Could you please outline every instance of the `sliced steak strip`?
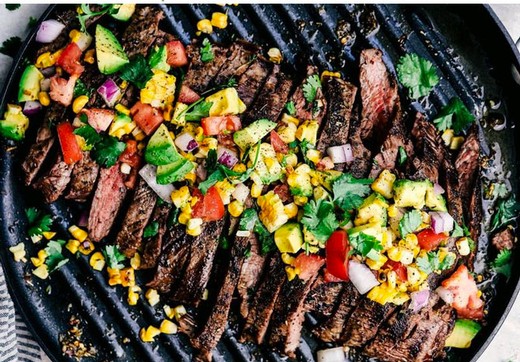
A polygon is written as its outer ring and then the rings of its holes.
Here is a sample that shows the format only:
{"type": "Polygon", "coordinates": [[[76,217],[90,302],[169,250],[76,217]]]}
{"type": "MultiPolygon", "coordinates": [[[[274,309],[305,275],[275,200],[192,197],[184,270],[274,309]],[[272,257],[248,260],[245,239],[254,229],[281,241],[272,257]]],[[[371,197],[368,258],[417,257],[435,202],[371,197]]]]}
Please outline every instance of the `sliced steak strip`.
{"type": "Polygon", "coordinates": [[[303,79],[302,83],[297,87],[290,100],[294,103],[296,111],[294,116],[302,121],[309,120],[317,120],[320,124],[326,113],[327,107],[327,101],[324,95],[322,88],[318,88],[314,102],[310,103],[306,101],[303,91],[303,88],[308,78],[313,75],[320,75],[317,67],[309,65],[307,67],[307,77],[303,79]]]}
{"type": "Polygon", "coordinates": [[[435,184],[439,181],[439,173],[443,160],[445,157],[445,149],[444,144],[437,131],[433,123],[427,121],[422,113],[417,113],[412,132],[415,142],[415,148],[416,156],[413,160],[413,164],[415,172],[412,178],[417,179],[428,179],[435,184]]]}
{"type": "Polygon", "coordinates": [[[325,77],[322,83],[323,90],[328,103],[326,118],[317,143],[317,149],[323,152],[329,147],[337,145],[342,145],[348,143],[349,132],[351,115],[357,91],[357,87],[347,82],[336,77],[325,77]]]}
{"type": "Polygon", "coordinates": [[[152,268],[157,265],[160,255],[167,227],[168,219],[171,207],[168,203],[157,203],[153,212],[151,220],[158,223],[158,233],[147,241],[144,246],[143,255],[142,254],[140,269],[146,269],[152,268]]]}
{"type": "Polygon", "coordinates": [[[94,188],[99,172],[99,166],[95,161],[91,159],[89,152],[83,152],[83,158],[75,164],[72,174],[69,190],[65,198],[74,200],[78,202],[85,202],[91,194],[94,188]]]}
{"type": "Polygon", "coordinates": [[[189,44],[186,49],[188,57],[190,61],[188,70],[183,81],[183,85],[187,86],[196,92],[200,94],[206,90],[212,80],[216,77],[220,70],[227,60],[227,48],[214,44],[212,46],[214,56],[213,60],[206,62],[201,61],[200,49],[200,45],[196,44],[189,44]]]}
{"type": "Polygon", "coordinates": [[[164,18],[164,14],[158,7],[152,6],[138,6],[131,18],[128,26],[123,33],[121,43],[127,55],[130,59],[139,54],[146,56],[149,49],[155,41],[158,34],[160,34],[158,27],[160,21],[164,18]]]}
{"type": "Polygon", "coordinates": [[[104,238],[109,233],[125,197],[127,192],[127,188],[124,184],[125,179],[120,170],[120,164],[116,163],[115,165],[109,168],[103,168],[101,169],[98,183],[91,206],[88,222],[89,235],[92,240],[97,242],[104,238]]]}
{"type": "Polygon", "coordinates": [[[357,111],[355,111],[352,118],[351,123],[351,131],[349,137],[349,142],[351,145],[354,160],[349,164],[347,165],[346,170],[351,173],[354,177],[358,178],[362,178],[367,176],[371,166],[371,151],[366,148],[361,138],[361,132],[359,116],[357,111]]]}
{"type": "Polygon", "coordinates": [[[512,229],[508,227],[506,227],[506,228],[494,234],[491,240],[492,245],[499,251],[505,250],[509,250],[513,249],[515,242],[515,238],[512,229]]]}
{"type": "MultiPolygon", "coordinates": [[[[481,184],[479,180],[477,179],[474,186],[469,203],[469,207],[467,213],[468,227],[470,234],[472,240],[478,245],[479,238],[482,228],[482,222],[483,216],[482,205],[481,184]]],[[[467,258],[467,264],[470,269],[473,269],[473,264],[475,255],[478,247],[474,247],[471,251],[467,258]]]]}
{"type": "Polygon", "coordinates": [[[453,165],[452,161],[448,157],[444,157],[442,163],[442,167],[444,174],[445,179],[445,183],[444,187],[446,191],[446,199],[449,213],[459,225],[463,225],[463,209],[462,198],[460,197],[458,177],[457,173],[453,165]]]}
{"type": "Polygon", "coordinates": [[[361,298],[361,296],[351,282],[347,282],[343,287],[335,310],[325,322],[321,324],[313,331],[316,336],[325,342],[338,342],[344,329],[344,326],[349,317],[361,298]]]}
{"type": "Polygon", "coordinates": [[[50,169],[35,182],[34,187],[42,193],[46,203],[51,203],[57,200],[65,190],[70,181],[72,172],[74,167],[74,163],[69,165],[64,162],[60,151],[55,163],[50,169]]]}
{"type": "Polygon", "coordinates": [[[142,245],[142,238],[143,232],[152,214],[157,198],[155,193],[142,178],[139,177],[136,189],[131,203],[127,211],[123,221],[122,226],[116,238],[116,243],[124,254],[129,258],[133,257],[135,253],[142,245]]]}
{"type": "Polygon", "coordinates": [[[244,73],[238,78],[237,90],[239,97],[244,103],[248,107],[252,104],[257,95],[261,90],[263,85],[270,73],[272,66],[272,64],[258,57],[250,64],[250,65],[244,73]]]}
{"type": "MultiPolygon", "coordinates": [[[[459,186],[459,192],[463,202],[465,205],[469,205],[471,197],[479,172],[479,163],[480,147],[478,139],[478,128],[475,123],[470,129],[466,138],[455,160],[455,168],[458,174],[459,186]]],[[[466,220],[470,221],[471,214],[469,209],[465,209],[464,215],[466,220]]]]}
{"type": "Polygon", "coordinates": [[[306,309],[314,315],[319,321],[329,317],[333,312],[340,296],[342,292],[344,283],[340,282],[328,282],[324,281],[323,277],[319,276],[314,283],[306,299],[306,309]]]}
{"type": "Polygon", "coordinates": [[[197,305],[200,301],[202,297],[210,276],[216,251],[219,243],[219,238],[223,231],[225,220],[223,219],[216,221],[208,222],[203,225],[203,230],[201,234],[193,239],[190,246],[189,256],[182,283],[179,284],[172,294],[172,300],[191,305],[197,305]]]}
{"type": "Polygon", "coordinates": [[[54,101],[47,109],[42,124],[38,130],[35,142],[31,145],[28,154],[22,164],[22,169],[25,175],[24,182],[27,186],[31,184],[37,175],[45,161],[56,139],[51,129],[51,125],[59,122],[65,117],[66,108],[54,101]]]}
{"type": "Polygon", "coordinates": [[[249,311],[248,317],[240,338],[240,342],[251,341],[260,344],[263,342],[275,305],[283,285],[287,279],[283,263],[277,253],[273,253],[270,258],[268,266],[261,283],[256,293],[249,311]]]}
{"type": "Polygon", "coordinates": [[[230,78],[234,78],[236,80],[246,71],[254,56],[259,52],[259,48],[257,45],[243,41],[237,41],[232,44],[229,49],[228,52],[227,60],[221,68],[219,72],[212,82],[215,86],[220,86],[226,83],[230,78]]]}

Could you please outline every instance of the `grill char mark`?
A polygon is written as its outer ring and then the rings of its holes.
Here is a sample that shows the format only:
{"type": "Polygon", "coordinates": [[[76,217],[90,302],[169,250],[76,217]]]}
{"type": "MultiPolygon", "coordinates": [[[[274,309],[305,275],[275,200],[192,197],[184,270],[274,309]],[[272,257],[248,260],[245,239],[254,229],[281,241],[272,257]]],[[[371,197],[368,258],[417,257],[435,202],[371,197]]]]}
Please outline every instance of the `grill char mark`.
{"type": "Polygon", "coordinates": [[[160,257],[164,239],[167,228],[168,219],[171,208],[169,204],[165,203],[161,204],[157,203],[154,209],[152,217],[152,221],[158,223],[158,233],[145,243],[142,258],[140,269],[149,269],[155,267],[160,257]]]}

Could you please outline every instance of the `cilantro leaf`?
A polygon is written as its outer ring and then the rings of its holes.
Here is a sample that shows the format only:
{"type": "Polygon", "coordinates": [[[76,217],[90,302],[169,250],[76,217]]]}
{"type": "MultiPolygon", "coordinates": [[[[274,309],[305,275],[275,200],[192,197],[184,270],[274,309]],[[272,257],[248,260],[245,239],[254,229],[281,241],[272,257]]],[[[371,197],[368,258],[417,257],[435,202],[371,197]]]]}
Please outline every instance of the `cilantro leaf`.
{"type": "Polygon", "coordinates": [[[441,262],[439,256],[440,250],[435,252],[429,252],[424,256],[416,258],[416,263],[419,269],[425,273],[429,274],[435,271],[441,271],[446,270],[452,267],[455,262],[455,257],[453,253],[448,253],[441,262]]]}
{"type": "Polygon", "coordinates": [[[249,208],[249,209],[244,210],[240,219],[239,224],[239,230],[242,231],[252,231],[258,221],[258,217],[257,212],[253,209],[249,208]]]}
{"type": "Polygon", "coordinates": [[[213,173],[216,169],[218,165],[217,155],[217,151],[214,149],[210,149],[208,152],[207,157],[205,161],[205,167],[208,174],[209,174],[213,173]]]}
{"type": "Polygon", "coordinates": [[[399,224],[399,229],[401,236],[401,238],[405,238],[408,234],[412,233],[421,225],[422,221],[421,213],[417,210],[413,210],[406,213],[400,221],[399,224]]]}
{"type": "Polygon", "coordinates": [[[64,240],[58,240],[56,241],[50,240],[47,245],[45,249],[47,256],[45,263],[48,268],[48,272],[50,273],[58,269],[69,261],[69,259],[65,258],[62,253],[62,249],[63,245],[67,242],[64,240]]]}
{"type": "Polygon", "coordinates": [[[213,60],[214,60],[214,55],[210,41],[206,38],[202,41],[202,46],[200,52],[200,56],[202,61],[205,62],[209,62],[213,60]]]}
{"type": "Polygon", "coordinates": [[[494,184],[493,185],[493,196],[499,198],[503,198],[508,195],[508,190],[505,184],[503,183],[496,183],[494,184]]]}
{"type": "Polygon", "coordinates": [[[116,245],[107,245],[104,250],[102,250],[104,256],[108,266],[112,269],[120,269],[124,268],[124,265],[120,263],[126,259],[125,255],[121,253],[116,245]]]}
{"type": "Polygon", "coordinates": [[[455,238],[464,236],[464,231],[462,227],[457,224],[459,223],[455,222],[454,223],[454,228],[450,236],[455,238]]]}
{"type": "Polygon", "coordinates": [[[285,108],[287,111],[289,115],[294,116],[296,112],[296,109],[293,101],[292,101],[285,103],[285,108]]]}
{"type": "Polygon", "coordinates": [[[189,111],[184,114],[186,121],[198,121],[202,118],[207,117],[209,116],[209,112],[213,104],[213,102],[209,102],[203,101],[195,104],[193,108],[189,111]]]}
{"type": "Polygon", "coordinates": [[[108,168],[114,165],[117,161],[122,152],[126,149],[126,143],[118,141],[118,139],[114,137],[106,135],[100,142],[96,144],[96,145],[92,151],[92,155],[95,161],[100,165],[104,167],[108,168]]]}
{"type": "Polygon", "coordinates": [[[29,236],[33,236],[40,235],[44,232],[49,231],[52,225],[52,217],[48,214],[44,214],[36,208],[32,207],[25,210],[26,215],[28,220],[29,226],[28,232],[29,236]]]}
{"type": "Polygon", "coordinates": [[[503,199],[498,202],[496,210],[492,217],[491,224],[491,231],[496,230],[512,222],[519,215],[517,215],[520,210],[520,204],[515,199],[513,195],[507,199],[503,199]]]}
{"type": "Polygon", "coordinates": [[[362,204],[363,200],[371,191],[370,186],[373,180],[369,179],[358,179],[347,173],[348,174],[343,174],[333,182],[332,186],[333,196],[335,204],[345,211],[350,211],[358,207],[362,204]]]}
{"type": "Polygon", "coordinates": [[[148,224],[145,228],[143,232],[143,236],[144,238],[148,238],[153,237],[157,235],[159,231],[159,223],[156,221],[152,221],[152,222],[148,224]]]}
{"type": "Polygon", "coordinates": [[[383,247],[380,241],[375,238],[374,236],[365,234],[361,232],[353,234],[354,235],[349,234],[349,243],[353,248],[352,253],[360,255],[375,260],[379,260],[379,251],[383,250],[383,247]]]}
{"type": "Polygon", "coordinates": [[[21,39],[17,36],[13,36],[3,41],[2,45],[0,48],[0,53],[14,58],[20,48],[22,43],[21,39]]]}
{"type": "Polygon", "coordinates": [[[439,113],[436,119],[433,120],[434,123],[439,131],[443,131],[449,128],[453,128],[455,134],[458,134],[464,130],[472,123],[475,121],[475,118],[469,111],[462,101],[458,98],[454,96],[448,103],[439,113]]]}
{"type": "Polygon", "coordinates": [[[276,246],[275,244],[273,235],[269,233],[263,224],[258,220],[255,224],[253,231],[257,234],[261,247],[261,255],[265,255],[272,251],[276,250],[276,246]]]}
{"type": "Polygon", "coordinates": [[[408,156],[404,147],[400,146],[398,148],[398,164],[401,166],[403,166],[406,162],[408,158],[408,156]]]}
{"type": "Polygon", "coordinates": [[[499,274],[503,274],[508,280],[511,275],[511,258],[512,254],[511,250],[507,249],[502,249],[498,254],[494,261],[491,264],[492,269],[499,274]]]}
{"type": "Polygon", "coordinates": [[[212,173],[207,177],[205,181],[200,182],[198,187],[201,192],[201,193],[206,194],[207,190],[218,182],[224,180],[225,178],[225,174],[219,169],[218,169],[212,173]]]}
{"type": "Polygon", "coordinates": [[[237,79],[236,81],[235,77],[230,77],[226,83],[224,87],[224,88],[228,88],[235,87],[237,84],[237,79]]]}
{"type": "Polygon", "coordinates": [[[73,97],[75,98],[81,95],[85,95],[89,97],[90,97],[93,91],[92,89],[88,89],[84,83],[81,79],[78,79],[75,84],[73,93],[73,97]]]}
{"type": "Polygon", "coordinates": [[[80,7],[82,11],[82,14],[77,16],[79,22],[81,26],[81,31],[86,33],[86,20],[93,16],[102,15],[109,13],[117,13],[119,5],[117,4],[105,4],[101,6],[99,11],[95,12],[90,9],[90,5],[86,4],[82,4],[80,7]]]}
{"type": "Polygon", "coordinates": [[[145,87],[147,82],[153,77],[153,73],[144,56],[140,55],[140,54],[133,58],[130,62],[124,66],[120,73],[120,78],[124,80],[128,81],[132,83],[136,86],[141,89],[145,87]]]}
{"type": "Polygon", "coordinates": [[[320,198],[318,201],[312,200],[303,206],[304,213],[301,222],[316,238],[320,243],[325,243],[333,232],[337,229],[339,225],[334,212],[334,205],[330,202],[320,198]]]}
{"type": "Polygon", "coordinates": [[[308,103],[313,103],[316,97],[318,88],[321,88],[321,82],[319,76],[315,74],[315,75],[308,76],[303,85],[303,91],[304,97],[308,103]]]}
{"type": "Polygon", "coordinates": [[[398,77],[400,81],[409,91],[411,99],[417,99],[420,97],[428,95],[435,85],[439,83],[439,78],[433,64],[429,61],[420,57],[416,54],[406,54],[400,58],[397,68],[398,77]]]}
{"type": "Polygon", "coordinates": [[[102,140],[102,136],[91,126],[87,124],[75,129],[73,133],[82,137],[83,137],[89,149],[91,149],[102,140]]]}

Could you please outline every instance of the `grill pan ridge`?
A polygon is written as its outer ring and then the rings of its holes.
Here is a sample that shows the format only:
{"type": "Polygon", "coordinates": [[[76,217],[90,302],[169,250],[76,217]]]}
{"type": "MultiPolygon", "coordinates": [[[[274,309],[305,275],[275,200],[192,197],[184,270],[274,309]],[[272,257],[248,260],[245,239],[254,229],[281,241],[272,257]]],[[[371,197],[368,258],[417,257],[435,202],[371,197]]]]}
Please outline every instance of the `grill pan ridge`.
{"type": "MultiPolygon", "coordinates": [[[[437,67],[441,80],[426,102],[410,104],[410,111],[421,110],[431,117],[455,95],[480,117],[483,113],[485,100],[490,98],[503,100],[503,112],[508,120],[520,119],[520,106],[514,102],[520,95],[520,90],[510,76],[511,64],[520,69],[519,56],[513,43],[497,20],[491,9],[485,6],[347,5],[283,5],[252,4],[226,7],[230,24],[227,29],[211,34],[211,40],[225,43],[241,38],[260,44],[266,48],[278,46],[286,58],[288,70],[300,70],[308,58],[322,69],[340,70],[346,79],[357,82],[359,52],[364,48],[375,47],[383,49],[386,66],[394,73],[397,60],[406,52],[413,52],[432,61],[437,67]],[[339,22],[347,22],[354,42],[344,47],[338,36],[339,22]]],[[[131,308],[126,302],[126,296],[122,289],[108,287],[106,276],[91,269],[87,257],[81,256],[53,273],[50,280],[28,284],[24,276],[30,275],[29,267],[13,261],[7,247],[26,240],[27,227],[23,211],[25,207],[32,206],[39,196],[23,188],[17,161],[24,153],[7,151],[14,144],[1,140],[0,181],[3,189],[0,195],[0,227],[3,243],[0,253],[11,293],[23,316],[46,353],[54,360],[74,360],[63,357],[58,337],[68,329],[68,321],[71,315],[81,316],[85,341],[97,347],[97,361],[190,361],[192,351],[186,335],[162,335],[156,344],[141,343],[138,335],[140,327],[159,324],[161,315],[145,302],[131,308]]],[[[475,361],[490,342],[510,310],[519,288],[520,270],[514,268],[509,283],[500,282],[490,309],[488,324],[476,338],[471,348],[457,353],[454,360],[475,361]]],[[[160,5],[166,14],[163,26],[187,44],[194,35],[196,21],[222,9],[219,5],[160,5]]],[[[236,340],[235,323],[231,322],[214,354],[214,361],[286,360],[277,354],[264,348],[239,344],[236,340]]],[[[23,58],[34,50],[34,30],[22,46],[0,97],[0,111],[15,97],[19,76],[24,65],[23,58]]],[[[488,142],[500,141],[512,180],[517,179],[515,140],[518,136],[518,127],[505,135],[497,135],[481,129],[488,142]]],[[[46,207],[54,217],[60,235],[67,235],[67,229],[82,211],[61,200],[46,207]]],[[[297,352],[299,361],[314,361],[315,350],[325,347],[304,331],[301,345],[297,352]]],[[[50,6],[40,21],[52,16],[59,6],[50,6]]],[[[34,255],[37,247],[26,241],[27,255],[34,255]]],[[[482,238],[480,247],[484,252],[481,258],[485,261],[486,239],[482,238]]],[[[140,280],[145,280],[148,276],[145,272],[140,280]]]]}

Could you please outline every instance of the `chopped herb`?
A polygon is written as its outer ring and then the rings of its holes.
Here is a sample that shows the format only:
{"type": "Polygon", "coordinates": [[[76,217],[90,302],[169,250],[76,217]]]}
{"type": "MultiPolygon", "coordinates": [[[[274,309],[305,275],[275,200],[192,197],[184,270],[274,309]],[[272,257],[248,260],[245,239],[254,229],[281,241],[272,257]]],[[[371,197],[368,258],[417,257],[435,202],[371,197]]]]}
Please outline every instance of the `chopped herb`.
{"type": "Polygon", "coordinates": [[[261,255],[265,255],[272,251],[276,250],[276,246],[275,244],[273,235],[269,233],[263,224],[259,221],[257,221],[253,231],[257,234],[261,247],[261,255]]]}
{"type": "Polygon", "coordinates": [[[455,134],[458,134],[467,128],[470,124],[474,122],[475,118],[469,111],[459,98],[453,97],[449,102],[439,113],[436,119],[432,120],[439,131],[443,131],[450,128],[453,128],[455,134]]]}
{"type": "MultiPolygon", "coordinates": [[[[88,147],[88,149],[91,149],[102,140],[102,135],[97,132],[93,127],[87,124],[84,125],[74,130],[74,134],[81,136],[85,141],[85,142],[88,147]]],[[[79,117],[82,118],[87,115],[83,114],[79,117]]],[[[87,120],[81,120],[86,124],[87,120]]]]}
{"type": "Polygon", "coordinates": [[[223,181],[226,177],[224,173],[219,169],[218,169],[209,175],[205,181],[200,182],[198,187],[200,191],[204,194],[206,194],[207,190],[218,182],[223,181]]]}
{"type": "Polygon", "coordinates": [[[416,54],[406,54],[400,58],[399,63],[397,66],[397,73],[400,81],[409,91],[411,99],[417,99],[420,97],[428,95],[435,85],[439,83],[439,78],[433,64],[429,61],[420,57],[416,54]]]}
{"type": "Polygon", "coordinates": [[[318,75],[311,75],[306,79],[304,84],[303,87],[303,93],[305,98],[308,103],[313,103],[316,98],[318,89],[321,88],[321,83],[320,79],[318,75]]]}
{"type": "Polygon", "coordinates": [[[99,11],[95,12],[91,11],[89,4],[82,4],[80,7],[83,14],[78,14],[78,20],[81,26],[81,31],[86,33],[86,20],[90,18],[95,16],[107,14],[107,13],[112,14],[117,12],[119,6],[116,4],[106,4],[102,5],[99,11]]]}
{"type": "Polygon", "coordinates": [[[370,186],[373,181],[372,179],[358,179],[347,173],[342,175],[332,183],[332,187],[334,203],[341,208],[346,214],[362,205],[364,198],[371,192],[370,186]]]}
{"type": "Polygon", "coordinates": [[[179,209],[181,208],[174,208],[172,212],[169,214],[167,222],[167,227],[169,228],[176,224],[177,224],[178,218],[181,210],[179,209]]]}
{"type": "Polygon", "coordinates": [[[421,225],[422,221],[421,213],[417,210],[413,210],[406,213],[400,221],[399,224],[399,230],[402,238],[404,239],[408,234],[412,233],[421,225]]]}
{"type": "Polygon", "coordinates": [[[399,146],[398,151],[398,164],[401,166],[403,166],[406,162],[408,158],[406,151],[403,146],[399,146]]]}
{"type": "Polygon", "coordinates": [[[153,77],[153,73],[148,63],[144,57],[139,54],[123,67],[120,74],[120,78],[124,80],[128,81],[132,83],[140,89],[145,88],[147,82],[153,77]]]}
{"type": "Polygon", "coordinates": [[[154,221],[152,222],[146,226],[143,232],[143,236],[144,238],[148,238],[153,237],[157,235],[159,231],[159,223],[156,221],[154,221]]]}
{"type": "Polygon", "coordinates": [[[236,81],[235,77],[230,77],[225,85],[225,88],[229,88],[234,87],[237,85],[237,81],[236,81]]]}
{"type": "Polygon", "coordinates": [[[517,215],[520,210],[520,204],[515,200],[514,196],[511,196],[507,199],[503,199],[498,201],[497,207],[491,221],[491,231],[497,230],[503,226],[507,225],[516,219],[517,215]]]}
{"type": "Polygon", "coordinates": [[[255,225],[258,221],[258,217],[257,212],[253,209],[249,208],[249,209],[244,210],[241,216],[239,223],[239,230],[242,231],[251,231],[254,229],[255,225]]]}
{"type": "Polygon", "coordinates": [[[200,121],[201,118],[207,117],[209,116],[209,112],[213,104],[214,103],[210,102],[203,101],[201,102],[197,102],[193,108],[188,112],[184,114],[186,121],[200,121]]]}
{"type": "Polygon", "coordinates": [[[93,91],[92,89],[88,89],[84,83],[81,79],[78,79],[75,84],[73,93],[73,97],[75,98],[82,95],[86,95],[86,96],[90,97],[93,91]]]}
{"type": "Polygon", "coordinates": [[[224,236],[221,236],[219,240],[219,247],[224,250],[228,250],[230,247],[230,243],[228,239],[224,236]]]}
{"type": "Polygon", "coordinates": [[[448,253],[441,262],[439,256],[439,251],[434,252],[429,252],[424,256],[416,258],[416,263],[419,269],[425,273],[429,274],[435,271],[441,271],[446,270],[452,267],[455,262],[455,257],[453,253],[448,253]]]}
{"type": "Polygon", "coordinates": [[[218,167],[217,152],[215,149],[210,149],[208,152],[207,157],[205,161],[205,167],[208,174],[210,174],[214,172],[217,168],[218,167]]]}
{"type": "Polygon", "coordinates": [[[214,55],[210,41],[206,38],[202,41],[202,46],[200,52],[201,60],[204,62],[209,62],[213,60],[214,60],[214,55]]]}
{"type": "Polygon", "coordinates": [[[102,251],[104,256],[107,263],[107,266],[112,269],[120,269],[124,268],[124,265],[120,263],[126,259],[125,255],[121,253],[116,245],[107,245],[103,251],[102,251]]]}
{"type": "Polygon", "coordinates": [[[495,183],[493,186],[493,196],[496,198],[504,198],[507,196],[508,192],[508,190],[505,184],[503,183],[495,183]]]}
{"type": "Polygon", "coordinates": [[[338,227],[339,223],[334,212],[334,207],[333,203],[322,199],[318,200],[319,201],[312,200],[303,206],[304,213],[301,222],[316,238],[319,242],[324,244],[330,236],[338,227]]]}
{"type": "Polygon", "coordinates": [[[306,140],[308,139],[303,139],[298,145],[303,158],[305,163],[313,168],[314,168],[314,163],[307,158],[307,152],[309,149],[313,149],[313,146],[306,140]]]}
{"type": "Polygon", "coordinates": [[[287,111],[289,115],[294,116],[296,112],[296,109],[293,101],[292,101],[285,103],[285,108],[287,111]]]}
{"type": "Polygon", "coordinates": [[[503,249],[498,254],[494,261],[490,264],[492,268],[496,273],[504,275],[508,280],[511,275],[511,258],[512,254],[511,250],[503,249]]]}
{"type": "Polygon", "coordinates": [[[92,157],[98,164],[104,167],[110,167],[114,165],[121,154],[126,149],[126,145],[124,142],[120,142],[117,138],[107,135],[98,134],[93,127],[87,124],[74,130],[74,133],[84,138],[86,143],[92,150],[92,157]]]}
{"type": "Polygon", "coordinates": [[[349,233],[349,242],[353,249],[352,249],[351,253],[363,256],[375,260],[379,260],[379,251],[383,250],[383,247],[380,241],[373,236],[365,234],[361,232],[350,235],[349,233]]]}
{"type": "Polygon", "coordinates": [[[21,39],[17,36],[13,36],[5,40],[0,48],[0,53],[1,53],[8,56],[13,57],[15,56],[20,48],[22,43],[21,39]]]}
{"type": "Polygon", "coordinates": [[[452,237],[456,238],[464,236],[464,231],[462,227],[457,224],[459,223],[454,222],[454,228],[451,234],[451,238],[452,237]]]}
{"type": "Polygon", "coordinates": [[[65,258],[62,253],[62,249],[63,245],[67,242],[64,240],[58,240],[56,241],[50,240],[47,245],[45,249],[47,256],[45,260],[45,264],[46,264],[48,268],[48,272],[50,273],[58,269],[69,261],[69,259],[65,258]]]}
{"type": "Polygon", "coordinates": [[[27,27],[30,28],[32,28],[37,24],[38,20],[36,17],[31,16],[29,19],[27,27]]]}
{"type": "Polygon", "coordinates": [[[19,4],[6,4],[5,6],[9,11],[13,11],[19,8],[20,8],[21,5],[19,4]]]}
{"type": "Polygon", "coordinates": [[[25,209],[25,213],[27,217],[29,225],[28,233],[30,237],[31,236],[42,235],[43,231],[44,232],[50,231],[52,224],[52,218],[49,214],[45,214],[39,211],[36,207],[33,207],[25,209]]]}

